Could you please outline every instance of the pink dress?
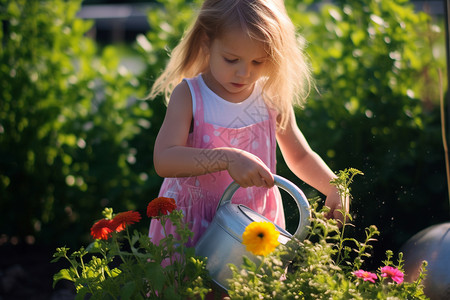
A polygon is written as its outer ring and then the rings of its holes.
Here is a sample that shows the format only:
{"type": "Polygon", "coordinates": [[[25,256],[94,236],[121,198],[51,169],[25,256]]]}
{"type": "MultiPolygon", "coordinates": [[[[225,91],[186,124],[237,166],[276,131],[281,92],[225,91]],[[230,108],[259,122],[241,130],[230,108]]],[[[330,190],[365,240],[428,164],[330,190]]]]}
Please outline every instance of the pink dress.
{"type": "MultiPolygon", "coordinates": [[[[265,108],[269,117],[263,121],[239,128],[227,128],[204,122],[203,99],[199,84],[199,76],[195,78],[186,80],[190,88],[195,107],[193,129],[188,138],[188,147],[207,149],[221,147],[233,147],[247,151],[259,157],[269,168],[274,175],[276,170],[276,115],[274,111],[265,108]]],[[[178,209],[182,210],[190,230],[194,233],[194,237],[189,241],[187,246],[193,247],[210,224],[215,214],[218,203],[226,187],[233,181],[227,171],[221,171],[194,177],[176,178],[165,178],[161,187],[159,196],[174,198],[178,209]]],[[[279,190],[276,186],[269,189],[261,187],[238,188],[232,199],[232,203],[243,204],[264,216],[281,227],[286,227],[282,202],[279,190]]],[[[159,221],[154,219],[150,223],[149,236],[156,245],[164,236],[164,231],[159,221]]],[[[174,233],[175,229],[169,221],[166,225],[167,234],[174,233]]],[[[214,157],[207,157],[207,159],[217,159],[214,157]]]]}

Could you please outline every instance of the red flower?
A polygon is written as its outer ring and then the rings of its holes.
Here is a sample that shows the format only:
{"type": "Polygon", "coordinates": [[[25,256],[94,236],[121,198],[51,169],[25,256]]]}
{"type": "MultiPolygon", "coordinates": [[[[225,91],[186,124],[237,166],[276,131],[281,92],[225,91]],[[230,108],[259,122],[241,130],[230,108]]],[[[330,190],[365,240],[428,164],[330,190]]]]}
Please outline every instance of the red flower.
{"type": "Polygon", "coordinates": [[[176,204],[174,199],[172,198],[162,197],[158,197],[151,201],[148,205],[147,209],[147,213],[148,217],[155,217],[155,218],[159,217],[163,215],[166,215],[176,209],[176,204]]]}
{"type": "Polygon", "coordinates": [[[142,216],[138,213],[140,212],[133,211],[129,211],[125,212],[119,213],[112,219],[112,229],[117,232],[119,232],[125,229],[127,225],[130,225],[139,222],[142,216]]]}
{"type": "Polygon", "coordinates": [[[113,228],[112,220],[104,219],[102,219],[98,221],[91,227],[91,236],[95,239],[102,239],[107,240],[114,229],[113,228]]]}
{"type": "Polygon", "coordinates": [[[381,276],[384,277],[388,277],[390,278],[398,284],[400,284],[403,282],[404,278],[404,273],[398,269],[390,266],[386,266],[381,268],[381,276]]]}

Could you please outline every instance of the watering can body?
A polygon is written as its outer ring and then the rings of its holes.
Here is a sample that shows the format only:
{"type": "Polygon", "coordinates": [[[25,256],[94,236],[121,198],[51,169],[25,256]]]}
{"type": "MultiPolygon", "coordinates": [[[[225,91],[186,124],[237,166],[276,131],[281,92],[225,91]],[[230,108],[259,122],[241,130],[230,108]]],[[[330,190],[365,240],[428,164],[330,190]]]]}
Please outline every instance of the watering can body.
{"type": "MultiPolygon", "coordinates": [[[[245,245],[242,244],[242,235],[248,225],[253,222],[272,222],[268,219],[242,204],[232,204],[231,199],[236,190],[241,186],[234,182],[228,186],[219,202],[214,218],[209,226],[197,243],[195,247],[197,255],[207,257],[207,268],[214,282],[225,290],[229,288],[228,279],[232,278],[232,272],[227,264],[233,264],[239,267],[243,262],[243,255],[256,262],[259,259],[251,253],[247,251],[245,245]]],[[[296,186],[286,179],[274,174],[275,184],[289,193],[296,202],[299,212],[300,217],[298,226],[294,235],[298,240],[303,240],[308,233],[307,228],[309,224],[310,214],[309,204],[303,192],[296,186]]],[[[282,228],[274,224],[276,228],[280,233],[278,240],[282,244],[286,244],[294,236],[282,228]]]]}

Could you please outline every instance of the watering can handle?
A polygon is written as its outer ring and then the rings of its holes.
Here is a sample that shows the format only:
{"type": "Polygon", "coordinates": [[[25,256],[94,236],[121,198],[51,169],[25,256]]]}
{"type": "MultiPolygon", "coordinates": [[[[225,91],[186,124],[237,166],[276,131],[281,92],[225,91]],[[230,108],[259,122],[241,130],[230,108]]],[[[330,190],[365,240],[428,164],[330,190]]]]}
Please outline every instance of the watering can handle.
{"type": "MultiPolygon", "coordinates": [[[[296,202],[299,212],[299,223],[294,236],[300,239],[304,239],[307,234],[307,227],[310,222],[310,216],[311,216],[309,203],[306,198],[304,194],[298,187],[288,180],[278,175],[273,175],[275,185],[283,189],[293,197],[296,202]]],[[[222,206],[226,204],[231,202],[232,197],[237,190],[241,186],[234,181],[233,181],[226,189],[220,200],[218,205],[217,210],[222,206]]]]}

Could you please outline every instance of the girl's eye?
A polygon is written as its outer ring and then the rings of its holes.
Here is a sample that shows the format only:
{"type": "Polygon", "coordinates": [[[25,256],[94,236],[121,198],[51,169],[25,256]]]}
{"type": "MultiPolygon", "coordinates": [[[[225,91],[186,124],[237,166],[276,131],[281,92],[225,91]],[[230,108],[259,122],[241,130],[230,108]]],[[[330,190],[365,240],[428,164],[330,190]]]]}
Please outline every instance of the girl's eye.
{"type": "Polygon", "coordinates": [[[256,65],[260,65],[264,62],[260,61],[253,61],[253,64],[256,65]]]}
{"type": "Polygon", "coordinates": [[[238,59],[229,59],[224,57],[224,60],[228,63],[234,63],[238,61],[238,59]]]}

